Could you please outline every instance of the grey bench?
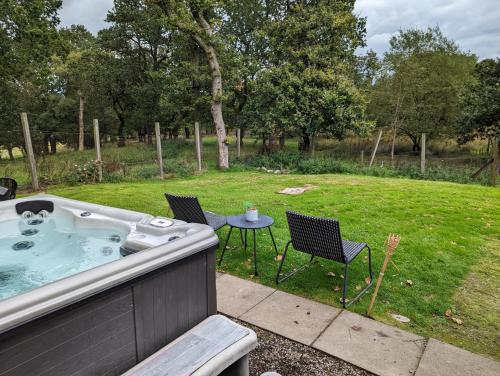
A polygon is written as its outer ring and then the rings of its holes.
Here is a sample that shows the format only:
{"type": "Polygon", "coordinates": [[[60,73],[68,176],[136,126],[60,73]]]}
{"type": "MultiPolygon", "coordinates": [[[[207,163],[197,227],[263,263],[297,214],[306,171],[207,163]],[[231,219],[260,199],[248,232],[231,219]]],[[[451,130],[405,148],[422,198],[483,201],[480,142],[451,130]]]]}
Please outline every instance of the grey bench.
{"type": "Polygon", "coordinates": [[[232,376],[245,376],[249,375],[248,360],[248,353],[257,346],[257,338],[255,332],[236,323],[221,315],[214,315],[209,317],[195,327],[149,357],[125,373],[123,376],[211,376],[215,375],[232,376]]]}

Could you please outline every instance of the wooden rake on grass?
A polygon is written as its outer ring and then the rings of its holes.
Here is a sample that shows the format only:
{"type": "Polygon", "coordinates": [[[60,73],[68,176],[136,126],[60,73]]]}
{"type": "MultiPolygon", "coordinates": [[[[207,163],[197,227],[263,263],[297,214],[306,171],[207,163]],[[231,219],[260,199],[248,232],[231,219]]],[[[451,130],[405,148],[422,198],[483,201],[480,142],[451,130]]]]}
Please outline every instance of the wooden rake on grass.
{"type": "Polygon", "coordinates": [[[383,279],[386,268],[392,257],[395,250],[399,244],[400,240],[400,236],[396,234],[390,234],[387,239],[387,243],[386,254],[383,265],[380,271],[377,281],[376,286],[369,305],[367,312],[367,316],[369,317],[374,304],[383,279]]]}

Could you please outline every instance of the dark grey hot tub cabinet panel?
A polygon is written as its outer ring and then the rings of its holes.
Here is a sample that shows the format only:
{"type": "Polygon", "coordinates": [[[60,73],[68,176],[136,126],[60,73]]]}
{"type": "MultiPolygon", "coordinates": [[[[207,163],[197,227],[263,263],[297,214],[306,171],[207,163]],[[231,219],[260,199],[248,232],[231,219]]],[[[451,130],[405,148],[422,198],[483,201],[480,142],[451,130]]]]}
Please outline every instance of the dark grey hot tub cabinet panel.
{"type": "Polygon", "coordinates": [[[215,267],[215,248],[200,252],[150,273],[44,316],[0,334],[0,376],[56,376],[119,375],[158,350],[211,315],[216,314],[215,267]]]}

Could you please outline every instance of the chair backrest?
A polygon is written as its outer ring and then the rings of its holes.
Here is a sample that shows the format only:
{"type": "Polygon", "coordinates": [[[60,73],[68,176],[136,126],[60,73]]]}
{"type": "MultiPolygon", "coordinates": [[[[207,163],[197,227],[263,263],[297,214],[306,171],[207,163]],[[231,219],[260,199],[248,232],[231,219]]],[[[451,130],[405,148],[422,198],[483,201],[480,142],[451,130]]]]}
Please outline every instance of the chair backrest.
{"type": "Polygon", "coordinates": [[[18,185],[16,181],[14,179],[6,177],[2,177],[4,178],[0,178],[0,186],[7,188],[9,191],[9,197],[10,199],[14,199],[16,197],[16,193],[18,185]]]}
{"type": "Polygon", "coordinates": [[[184,196],[176,195],[165,193],[165,196],[174,214],[174,218],[180,220],[190,223],[208,224],[205,216],[197,198],[193,196],[184,196]]]}
{"type": "Polygon", "coordinates": [[[343,249],[339,223],[336,219],[332,219],[315,217],[303,215],[292,211],[287,211],[286,214],[290,231],[292,244],[296,250],[313,255],[345,263],[345,258],[343,249]]]}

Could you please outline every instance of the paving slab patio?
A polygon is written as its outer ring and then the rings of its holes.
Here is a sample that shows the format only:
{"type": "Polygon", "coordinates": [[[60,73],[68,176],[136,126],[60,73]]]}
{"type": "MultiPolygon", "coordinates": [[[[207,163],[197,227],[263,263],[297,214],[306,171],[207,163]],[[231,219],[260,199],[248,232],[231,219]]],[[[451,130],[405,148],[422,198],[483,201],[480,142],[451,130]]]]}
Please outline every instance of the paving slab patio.
{"type": "Polygon", "coordinates": [[[216,279],[217,289],[217,301],[218,311],[224,314],[237,318],[249,310],[275,291],[275,289],[235,277],[228,274],[224,274],[216,279]]]}
{"type": "Polygon", "coordinates": [[[430,338],[426,346],[426,339],[419,336],[348,311],[329,306],[226,274],[218,273],[216,281],[219,312],[231,316],[287,338],[312,347],[380,376],[469,376],[476,375],[487,376],[500,375],[500,363],[438,341],[430,338]]]}
{"type": "Polygon", "coordinates": [[[428,343],[421,360],[415,376],[431,376],[442,375],[465,376],[496,376],[500,375],[500,363],[483,357],[470,352],[436,340],[431,338],[428,343]]]}
{"type": "Polygon", "coordinates": [[[313,347],[379,375],[396,376],[405,376],[412,375],[416,369],[425,344],[425,338],[416,335],[345,310],[344,310],[314,343],[313,347]]]}
{"type": "Polygon", "coordinates": [[[340,310],[323,304],[280,291],[276,291],[240,317],[240,319],[303,344],[310,345],[332,321],[340,312],[340,310]]]}

